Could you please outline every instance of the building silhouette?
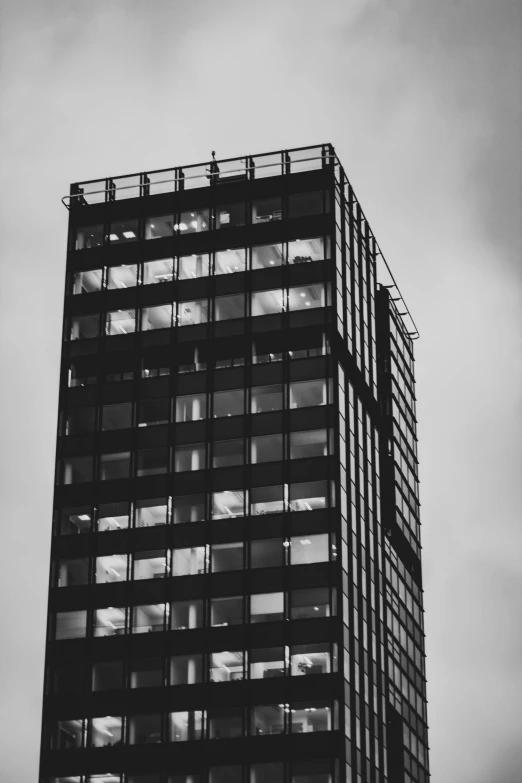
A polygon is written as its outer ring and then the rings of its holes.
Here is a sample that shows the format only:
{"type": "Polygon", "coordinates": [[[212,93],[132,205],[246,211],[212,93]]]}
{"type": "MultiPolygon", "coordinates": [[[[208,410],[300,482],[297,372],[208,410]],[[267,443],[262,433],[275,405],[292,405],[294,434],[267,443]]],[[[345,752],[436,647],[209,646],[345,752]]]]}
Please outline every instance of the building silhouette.
{"type": "Polygon", "coordinates": [[[429,779],[413,357],[416,328],[331,144],[176,168],[73,185],[64,202],[70,210],[40,780],[44,783],[425,783],[429,779]]]}

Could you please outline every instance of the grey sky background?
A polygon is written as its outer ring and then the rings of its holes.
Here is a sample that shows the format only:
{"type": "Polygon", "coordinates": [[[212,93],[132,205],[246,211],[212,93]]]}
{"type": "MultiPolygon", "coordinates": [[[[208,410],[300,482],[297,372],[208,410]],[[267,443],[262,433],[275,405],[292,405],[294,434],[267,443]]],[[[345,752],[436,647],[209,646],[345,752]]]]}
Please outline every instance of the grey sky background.
{"type": "Polygon", "coordinates": [[[510,0],[268,0],[150,1],[4,0],[0,4],[0,119],[2,212],[0,220],[1,482],[0,618],[0,781],[35,783],[37,778],[67,216],[60,202],[70,182],[204,161],[214,148],[220,158],[332,141],[421,331],[416,353],[431,762],[434,783],[519,783],[522,766],[521,497],[521,357],[522,5],[510,0]]]}

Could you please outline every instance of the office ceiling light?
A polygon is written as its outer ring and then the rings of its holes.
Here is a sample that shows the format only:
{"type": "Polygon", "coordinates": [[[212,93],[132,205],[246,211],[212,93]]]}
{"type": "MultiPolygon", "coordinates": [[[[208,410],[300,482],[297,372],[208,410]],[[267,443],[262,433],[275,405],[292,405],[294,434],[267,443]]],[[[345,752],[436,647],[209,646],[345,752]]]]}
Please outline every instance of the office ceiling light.
{"type": "Polygon", "coordinates": [[[113,233],[112,232],[109,236],[109,239],[112,241],[117,241],[119,240],[119,236],[117,234],[113,233]]]}
{"type": "Polygon", "coordinates": [[[178,224],[178,227],[180,231],[184,231],[187,230],[188,227],[186,223],[182,222],[178,224]]]}
{"type": "Polygon", "coordinates": [[[128,230],[130,231],[125,231],[123,232],[123,236],[128,239],[137,237],[133,230],[128,230]]]}
{"type": "Polygon", "coordinates": [[[86,514],[82,514],[78,517],[80,521],[90,521],[91,518],[90,515],[86,514]]]}

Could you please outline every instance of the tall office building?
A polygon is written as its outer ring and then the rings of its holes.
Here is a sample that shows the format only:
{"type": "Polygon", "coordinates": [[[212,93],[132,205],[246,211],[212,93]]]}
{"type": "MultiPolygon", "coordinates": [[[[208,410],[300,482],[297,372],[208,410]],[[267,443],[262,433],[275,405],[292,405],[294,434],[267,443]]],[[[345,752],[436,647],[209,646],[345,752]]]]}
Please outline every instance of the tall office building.
{"type": "Polygon", "coordinates": [[[412,339],[418,334],[331,144],[72,185],[68,198],[69,228],[41,764],[41,783],[423,783],[429,779],[412,339]]]}

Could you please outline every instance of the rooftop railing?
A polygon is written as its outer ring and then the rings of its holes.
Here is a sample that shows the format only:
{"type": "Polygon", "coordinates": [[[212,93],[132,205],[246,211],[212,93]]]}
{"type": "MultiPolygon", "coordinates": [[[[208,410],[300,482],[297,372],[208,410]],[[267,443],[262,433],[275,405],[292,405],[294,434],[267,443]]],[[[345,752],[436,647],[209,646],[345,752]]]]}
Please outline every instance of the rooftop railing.
{"type": "Polygon", "coordinates": [[[69,195],[63,197],[62,201],[68,209],[80,206],[182,191],[214,185],[281,175],[324,168],[333,164],[335,160],[335,152],[330,144],[301,148],[253,156],[220,160],[213,159],[206,163],[91,181],[71,184],[69,195]]]}

